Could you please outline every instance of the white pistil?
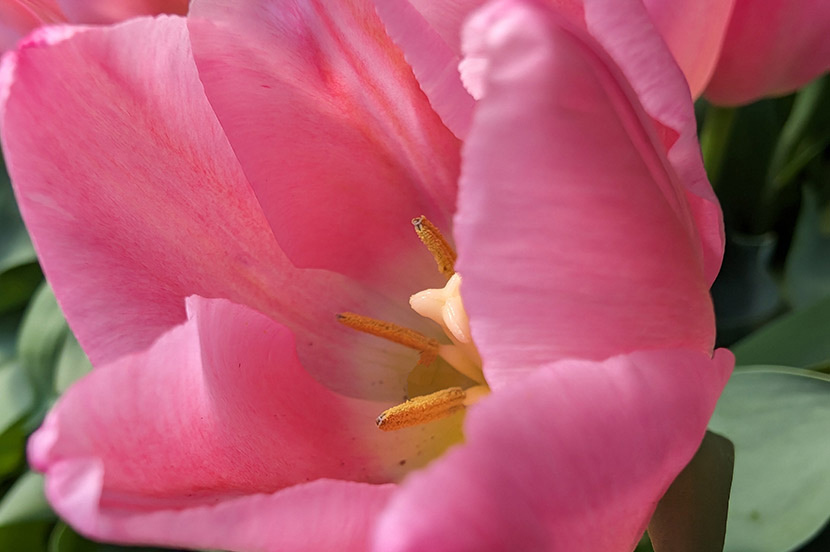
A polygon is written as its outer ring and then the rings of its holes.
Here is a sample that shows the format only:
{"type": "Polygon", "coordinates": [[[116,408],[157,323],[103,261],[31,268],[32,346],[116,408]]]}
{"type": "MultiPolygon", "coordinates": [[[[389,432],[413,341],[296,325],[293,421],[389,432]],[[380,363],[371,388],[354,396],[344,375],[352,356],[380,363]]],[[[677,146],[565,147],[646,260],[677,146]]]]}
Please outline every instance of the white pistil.
{"type": "Polygon", "coordinates": [[[419,314],[434,321],[443,327],[447,334],[454,342],[463,343],[471,343],[469,321],[461,299],[460,288],[462,280],[460,275],[456,273],[449,280],[443,289],[428,289],[415,294],[410,299],[410,306],[419,314]]]}
{"type": "Polygon", "coordinates": [[[471,338],[469,321],[461,299],[460,288],[462,280],[460,275],[456,273],[450,279],[443,289],[427,289],[410,297],[410,306],[421,315],[432,320],[441,326],[454,345],[440,345],[437,354],[461,373],[480,383],[486,383],[481,368],[481,360],[471,338]]]}

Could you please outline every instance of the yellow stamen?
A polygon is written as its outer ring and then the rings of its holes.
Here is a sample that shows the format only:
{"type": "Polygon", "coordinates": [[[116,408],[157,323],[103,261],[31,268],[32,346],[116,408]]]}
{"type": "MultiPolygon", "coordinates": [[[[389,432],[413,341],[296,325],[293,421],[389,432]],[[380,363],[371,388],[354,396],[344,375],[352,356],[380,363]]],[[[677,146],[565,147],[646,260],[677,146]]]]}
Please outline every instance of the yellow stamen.
{"type": "Polygon", "coordinates": [[[423,424],[444,418],[463,408],[466,396],[465,391],[458,387],[452,387],[427,395],[415,397],[401,404],[388,409],[379,416],[376,421],[378,428],[385,431],[392,431],[423,424]]]}
{"type": "Polygon", "coordinates": [[[412,220],[414,226],[417,234],[422,242],[432,254],[440,272],[448,278],[452,277],[455,273],[454,266],[457,256],[455,252],[441,233],[426,217],[422,215],[412,220]]]}
{"type": "Polygon", "coordinates": [[[425,350],[420,353],[419,360],[416,365],[421,365],[428,366],[432,364],[438,358],[439,354],[439,347],[432,349],[425,350]]]}
{"type": "Polygon", "coordinates": [[[338,322],[356,330],[383,338],[422,352],[419,364],[428,364],[434,361],[438,354],[439,342],[433,338],[428,337],[414,330],[392,323],[349,312],[337,314],[338,322]]]}

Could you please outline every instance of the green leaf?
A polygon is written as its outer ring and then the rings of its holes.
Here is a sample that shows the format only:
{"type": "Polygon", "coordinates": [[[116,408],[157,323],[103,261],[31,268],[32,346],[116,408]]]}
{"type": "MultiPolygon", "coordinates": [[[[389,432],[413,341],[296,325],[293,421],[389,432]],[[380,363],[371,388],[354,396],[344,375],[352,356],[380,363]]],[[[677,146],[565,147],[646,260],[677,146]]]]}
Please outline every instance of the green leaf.
{"type": "Polygon", "coordinates": [[[44,479],[42,475],[32,472],[27,472],[18,479],[0,502],[0,527],[28,522],[45,521],[54,521],[56,516],[46,500],[43,489],[44,479]]]}
{"type": "Polygon", "coordinates": [[[652,545],[651,541],[647,532],[645,532],[634,551],[635,552],[654,552],[654,549],[652,545]]]}
{"type": "Polygon", "coordinates": [[[830,514],[830,441],[827,437],[830,426],[830,377],[810,371],[788,368],[766,366],[736,371],[724,391],[710,424],[711,429],[729,438],[735,445],[735,469],[727,525],[726,550],[761,552],[782,552],[794,549],[821,529],[830,514]]]}
{"type": "Polygon", "coordinates": [[[25,462],[24,452],[25,453],[26,434],[23,429],[22,422],[13,425],[5,430],[0,436],[0,481],[5,482],[6,478],[15,474],[21,469],[25,462]]]}
{"type": "Polygon", "coordinates": [[[66,338],[60,351],[55,371],[54,388],[56,393],[60,395],[68,389],[73,383],[92,370],[92,366],[88,358],[80,346],[76,338],[71,332],[67,332],[66,338]]]}
{"type": "Polygon", "coordinates": [[[25,314],[18,338],[18,356],[21,363],[34,387],[38,401],[41,403],[54,397],[54,373],[58,360],[69,330],[50,287],[45,282],[36,293],[25,314]]]}
{"type": "Polygon", "coordinates": [[[0,314],[0,364],[12,359],[16,353],[17,330],[21,319],[21,312],[13,312],[0,314]]]}
{"type": "MultiPolygon", "coordinates": [[[[732,127],[728,144],[724,151],[716,186],[729,228],[748,234],[762,234],[773,229],[778,211],[786,201],[780,201],[771,208],[767,206],[763,196],[768,177],[767,161],[771,157],[781,130],[787,120],[792,102],[791,98],[759,101],[743,107],[738,110],[732,127]]],[[[797,193],[794,198],[784,199],[798,201],[797,193]]]]}
{"type": "Polygon", "coordinates": [[[79,535],[70,527],[64,523],[59,523],[55,528],[50,538],[48,552],[157,552],[161,549],[142,547],[128,547],[96,542],[87,539],[79,535]]]}
{"type": "Polygon", "coordinates": [[[728,439],[708,431],[694,458],[677,477],[659,503],[648,527],[650,539],[655,552],[719,552],[723,549],[734,460],[734,447],[728,439]]]}
{"type": "Polygon", "coordinates": [[[777,284],[771,274],[769,265],[777,241],[772,235],[750,236],[729,232],[721,271],[711,290],[717,316],[717,324],[720,343],[727,345],[763,324],[776,314],[781,307],[781,302],[777,284]]]}
{"type": "Polygon", "coordinates": [[[812,82],[797,93],[791,111],[779,136],[770,162],[766,194],[769,201],[774,201],[782,189],[794,182],[799,174],[810,161],[820,156],[830,143],[830,79],[825,76],[812,82]]]}
{"type": "Polygon", "coordinates": [[[37,292],[26,311],[20,328],[17,345],[17,357],[34,393],[34,406],[27,421],[27,427],[30,431],[39,425],[43,417],[56,398],[76,380],[91,370],[89,361],[69,329],[50,287],[45,282],[37,292]]]}
{"type": "Polygon", "coordinates": [[[84,552],[94,550],[94,548],[87,547],[87,543],[81,536],[76,533],[65,523],[61,522],[56,525],[50,537],[49,543],[48,552],[84,552]]]}
{"type": "Polygon", "coordinates": [[[802,368],[822,369],[830,366],[830,300],[830,296],[805,309],[783,316],[738,342],[732,348],[739,365],[768,364],[791,366],[802,368]]]}
{"type": "Polygon", "coordinates": [[[29,263],[14,267],[0,273],[0,313],[4,313],[24,307],[43,279],[39,265],[36,263],[29,263]]]}
{"type": "Polygon", "coordinates": [[[51,522],[32,522],[0,527],[0,550],[11,552],[46,552],[49,532],[52,524],[51,522]]]}
{"type": "Polygon", "coordinates": [[[28,379],[19,364],[14,361],[8,361],[0,365],[0,433],[5,432],[8,428],[26,415],[34,405],[34,394],[28,379]]]}
{"type": "Polygon", "coordinates": [[[0,170],[0,236],[4,236],[0,243],[0,273],[4,272],[10,268],[33,262],[37,259],[30,240],[19,214],[11,186],[3,166],[0,170]]]}
{"type": "Polygon", "coordinates": [[[731,130],[737,114],[736,108],[715,106],[710,104],[706,107],[702,127],[699,135],[705,168],[709,177],[716,189],[727,149],[731,130]]]}
{"type": "Polygon", "coordinates": [[[815,192],[806,186],[803,191],[802,204],[789,252],[787,256],[785,270],[785,287],[790,304],[797,309],[806,307],[825,297],[830,296],[830,204],[821,209],[815,192]]]}

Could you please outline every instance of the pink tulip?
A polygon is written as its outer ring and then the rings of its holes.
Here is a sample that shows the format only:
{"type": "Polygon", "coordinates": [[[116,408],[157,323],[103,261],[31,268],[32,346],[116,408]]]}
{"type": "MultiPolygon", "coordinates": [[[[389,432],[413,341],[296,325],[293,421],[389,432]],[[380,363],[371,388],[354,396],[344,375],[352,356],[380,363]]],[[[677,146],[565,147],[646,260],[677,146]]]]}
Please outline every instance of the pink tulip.
{"type": "MultiPolygon", "coordinates": [[[[694,453],[733,363],[730,353],[714,350],[714,319],[708,289],[722,259],[720,212],[699,158],[691,103],[681,74],[637,1],[585,2],[583,24],[533,2],[503,0],[488,6],[471,21],[468,45],[483,95],[471,113],[464,88],[421,88],[368,2],[196,0],[191,7],[189,31],[181,18],[138,19],[115,27],[44,29],[7,57],[2,69],[1,137],[17,196],[49,281],[82,345],[98,368],[65,393],[29,444],[30,461],[46,475],[46,495],[61,516],[83,533],[103,540],[237,550],[632,550],[658,499],[694,453]],[[491,392],[477,403],[442,420],[393,432],[378,431],[373,417],[402,398],[417,353],[337,324],[336,313],[352,311],[399,323],[437,338],[442,333],[408,308],[407,299],[415,290],[442,285],[433,261],[413,234],[409,219],[424,213],[456,246],[465,310],[491,392]],[[469,123],[463,144],[440,120],[454,120],[469,123]]],[[[436,52],[423,42],[404,55],[423,62],[436,52]]]]}
{"type": "Polygon", "coordinates": [[[830,3],[825,0],[736,0],[716,69],[706,89],[706,97],[714,103],[732,105],[745,103],[769,96],[786,94],[802,86],[830,69],[830,3]]]}
{"type": "Polygon", "coordinates": [[[643,0],[655,24],[685,75],[693,97],[697,98],[702,94],[714,71],[720,55],[726,29],[736,0],[643,0]]]}
{"type": "MultiPolygon", "coordinates": [[[[732,105],[751,102],[764,97],[789,93],[830,69],[830,3],[823,0],[643,0],[651,18],[685,75],[693,97],[697,98],[705,91],[707,98],[715,103],[732,105]]],[[[471,12],[486,0],[389,0],[379,4],[379,10],[396,42],[403,48],[414,69],[441,111],[442,98],[460,85],[456,69],[461,58],[461,26],[471,12]]],[[[591,4],[591,0],[547,0],[548,4],[578,20],[583,20],[582,6],[591,4]]],[[[461,129],[470,121],[462,115],[472,108],[460,109],[456,105],[450,113],[442,113],[450,128],[461,129]]]]}
{"type": "Polygon", "coordinates": [[[830,69],[830,2],[824,0],[643,0],[651,16],[687,78],[694,98],[703,93],[713,103],[724,105],[744,104],[766,97],[790,93],[830,69]]]}
{"type": "Polygon", "coordinates": [[[69,22],[78,23],[112,23],[142,15],[152,15],[166,13],[186,15],[189,0],[0,0],[0,51],[11,50],[20,39],[34,29],[43,25],[69,22]]]}
{"type": "MultiPolygon", "coordinates": [[[[378,3],[378,10],[393,39],[405,52],[407,59],[447,125],[460,135],[464,134],[469,123],[472,110],[472,99],[459,97],[458,67],[462,57],[461,46],[461,27],[472,11],[484,4],[486,0],[446,0],[438,3],[428,0],[388,0],[378,3]]],[[[643,0],[655,26],[686,76],[693,98],[701,94],[711,75],[718,57],[734,0],[643,0]]],[[[595,22],[584,14],[596,9],[593,4],[605,5],[603,0],[546,0],[547,3],[579,25],[591,29],[595,22]]],[[[635,11],[642,11],[641,7],[626,3],[635,11]]]]}

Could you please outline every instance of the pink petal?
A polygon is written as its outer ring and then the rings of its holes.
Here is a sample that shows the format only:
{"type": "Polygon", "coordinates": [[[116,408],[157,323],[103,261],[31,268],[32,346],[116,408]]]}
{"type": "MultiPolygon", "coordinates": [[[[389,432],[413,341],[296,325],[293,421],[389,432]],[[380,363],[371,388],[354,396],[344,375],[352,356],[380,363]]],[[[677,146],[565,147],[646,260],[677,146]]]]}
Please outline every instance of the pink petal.
{"type": "MultiPolygon", "coordinates": [[[[639,0],[549,0],[545,3],[573,24],[585,29],[601,43],[623,72],[638,95],[645,111],[651,116],[668,151],[668,158],[680,176],[699,230],[705,257],[707,278],[711,284],[719,270],[724,246],[723,227],[719,205],[706,177],[700,156],[693,108],[687,100],[686,83],[671,54],[676,55],[694,91],[698,95],[712,71],[721,43],[733,0],[682,3],[653,0],[647,1],[648,15],[639,0]],[[656,34],[649,15],[653,19],[672,52],[656,34]]],[[[471,53],[479,48],[473,45],[482,33],[472,24],[468,26],[468,44],[465,59],[459,60],[460,29],[470,12],[485,2],[474,0],[455,0],[447,2],[432,2],[424,0],[385,0],[376,2],[378,11],[393,40],[401,47],[432,104],[456,135],[466,138],[471,122],[473,107],[460,89],[460,77],[473,96],[483,89],[481,80],[484,62],[471,53]]]]}
{"type": "MultiPolygon", "coordinates": [[[[377,431],[374,418],[390,404],[350,399],[331,392],[308,375],[296,357],[294,336],[287,328],[248,308],[222,300],[193,298],[189,302],[190,320],[164,335],[144,353],[124,357],[103,369],[97,370],[70,389],[61,399],[29,443],[30,463],[47,475],[49,498],[59,513],[95,538],[222,547],[224,542],[185,541],[194,536],[194,528],[180,528],[169,536],[155,534],[152,523],[145,529],[140,522],[147,513],[180,509],[193,510],[256,493],[270,493],[316,479],[335,479],[377,484],[397,481],[405,472],[419,467],[442,452],[448,442],[429,439],[435,430],[459,440],[459,416],[438,423],[427,432],[420,428],[390,433],[377,431]],[[136,528],[124,533],[119,525],[110,524],[115,517],[136,528]]],[[[325,493],[315,494],[308,508],[325,508],[325,493]]],[[[264,524],[278,522],[262,513],[258,516],[264,524]]],[[[170,523],[168,514],[158,514],[162,523],[170,523]]],[[[359,494],[368,492],[356,486],[348,488],[359,494]]]]}
{"type": "Polygon", "coordinates": [[[32,30],[43,24],[63,22],[67,20],[54,0],[0,0],[0,52],[13,48],[18,41],[32,30]]]}
{"type": "Polygon", "coordinates": [[[407,0],[374,0],[377,11],[391,39],[401,48],[421,87],[428,97],[432,106],[445,124],[459,138],[465,138],[472,120],[474,100],[466,91],[459,77],[458,67],[461,60],[459,32],[464,19],[469,12],[485,2],[482,0],[454,0],[443,2],[411,2],[407,0]]]}
{"type": "Polygon", "coordinates": [[[465,424],[465,442],[422,471],[411,475],[392,499],[378,525],[373,549],[379,552],[476,550],[481,552],[505,550],[633,551],[659,498],[697,450],[718,397],[730,373],[735,358],[726,350],[717,351],[714,358],[687,350],[636,352],[599,363],[567,359],[545,367],[514,385],[502,389],[469,410],[465,424]]]}
{"type": "MultiPolygon", "coordinates": [[[[707,279],[712,283],[720,267],[724,243],[721,213],[717,200],[707,180],[700,156],[693,109],[687,98],[687,85],[671,54],[676,54],[698,94],[712,70],[732,2],[710,2],[715,6],[692,7],[695,17],[689,19],[687,10],[674,10],[675,4],[654,0],[649,1],[647,14],[639,0],[608,1],[604,0],[550,0],[546,3],[574,25],[584,28],[605,47],[639,96],[644,110],[653,118],[659,135],[664,142],[669,160],[681,176],[689,204],[697,224],[704,251],[707,279]],[[655,32],[649,15],[655,18],[660,31],[672,49],[670,53],[655,32]]],[[[473,107],[460,89],[460,80],[475,97],[483,90],[483,74],[486,61],[478,55],[484,30],[473,21],[468,25],[465,58],[459,61],[459,29],[471,11],[484,2],[472,0],[433,2],[390,0],[377,3],[377,9],[392,38],[401,47],[432,104],[458,136],[467,137],[473,107]],[[455,70],[460,63],[461,75],[455,70]]]]}
{"type": "Polygon", "coordinates": [[[188,0],[57,0],[69,20],[76,23],[115,23],[133,17],[144,15],[171,14],[186,15],[188,7],[188,0]]]}
{"type": "MultiPolygon", "coordinates": [[[[595,38],[619,67],[646,113],[651,117],[666,151],[668,160],[677,174],[695,221],[704,256],[704,270],[709,286],[713,282],[720,268],[724,247],[724,235],[722,213],[717,199],[708,181],[702,161],[696,130],[696,121],[685,78],[664,43],[654,30],[654,25],[639,0],[585,0],[585,20],[588,32],[595,38]]],[[[715,25],[714,18],[705,25],[715,25]]]]}
{"type": "MultiPolygon", "coordinates": [[[[400,399],[408,372],[418,356],[398,346],[351,331],[336,322],[335,313],[348,310],[386,316],[404,324],[420,318],[409,310],[404,296],[394,303],[333,273],[297,270],[282,253],[206,99],[190,54],[184,20],[168,18],[135,20],[113,28],[76,29],[58,26],[38,32],[19,52],[6,58],[2,132],[4,150],[20,206],[47,276],[76,335],[96,366],[147,346],[162,332],[185,319],[184,298],[192,294],[229,299],[253,307],[291,325],[298,335],[298,350],[308,371],[343,392],[400,399]]],[[[406,219],[400,225],[412,232],[406,219]]]]}
{"type": "Polygon", "coordinates": [[[355,2],[298,0],[239,2],[232,0],[208,0],[193,2],[190,24],[194,49],[204,87],[282,248],[297,266],[334,270],[371,284],[374,288],[402,298],[438,279],[433,262],[413,234],[409,221],[420,214],[428,215],[438,227],[448,231],[455,204],[459,143],[430,107],[399,50],[388,40],[369,0],[355,2]]]}
{"type": "Polygon", "coordinates": [[[734,10],[726,34],[720,58],[706,92],[706,97],[712,102],[730,105],[746,103],[765,96],[786,94],[800,87],[830,69],[830,4],[825,0],[735,0],[734,10]]]}
{"type": "Polygon", "coordinates": [[[77,459],[62,463],[55,469],[46,485],[46,493],[65,521],[88,537],[128,544],[140,544],[239,551],[324,552],[364,552],[367,548],[373,523],[395,489],[395,485],[375,485],[342,481],[320,480],[300,485],[272,494],[257,494],[225,498],[215,504],[181,509],[131,510],[101,507],[103,473],[95,460],[77,459]]]}
{"type": "Polygon", "coordinates": [[[429,24],[451,50],[457,53],[461,53],[461,40],[460,31],[469,14],[485,4],[487,0],[449,0],[445,2],[432,2],[428,0],[409,0],[408,2],[429,24]]]}
{"type": "MultiPolygon", "coordinates": [[[[393,41],[403,50],[406,59],[431,103],[446,125],[460,138],[465,138],[469,130],[473,114],[474,102],[464,88],[471,89],[467,82],[462,83],[465,71],[465,62],[461,57],[462,47],[461,30],[469,15],[484,4],[487,0],[449,0],[438,2],[430,0],[374,0],[377,11],[393,41]]],[[[549,4],[561,13],[581,19],[581,2],[577,0],[548,0],[549,4]]]]}
{"type": "Polygon", "coordinates": [[[686,77],[693,97],[700,96],[713,72],[718,59],[729,19],[735,0],[644,0],[647,9],[656,26],[686,77]]]}
{"type": "Polygon", "coordinates": [[[714,318],[697,235],[678,174],[673,171],[649,120],[619,71],[591,38],[529,3],[507,2],[490,9],[501,11],[489,34],[490,61],[485,99],[480,100],[471,134],[465,145],[465,169],[462,178],[455,234],[460,248],[457,269],[463,276],[462,293],[489,384],[498,385],[547,363],[569,357],[597,360],[640,349],[685,348],[711,353],[714,340],[714,318]]]}

